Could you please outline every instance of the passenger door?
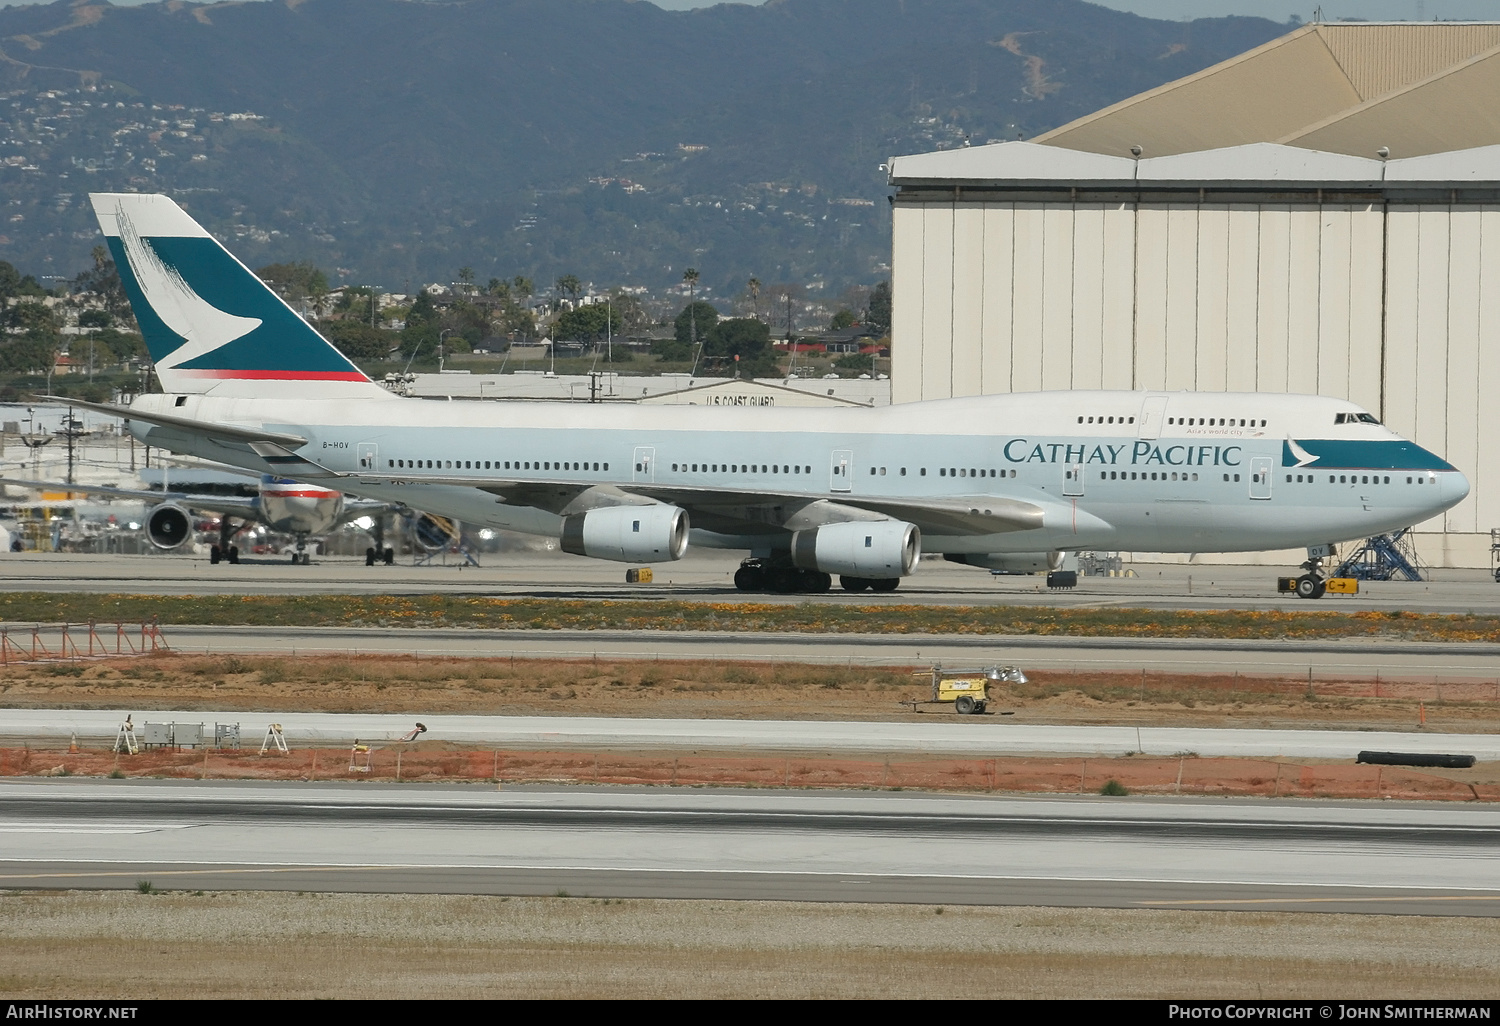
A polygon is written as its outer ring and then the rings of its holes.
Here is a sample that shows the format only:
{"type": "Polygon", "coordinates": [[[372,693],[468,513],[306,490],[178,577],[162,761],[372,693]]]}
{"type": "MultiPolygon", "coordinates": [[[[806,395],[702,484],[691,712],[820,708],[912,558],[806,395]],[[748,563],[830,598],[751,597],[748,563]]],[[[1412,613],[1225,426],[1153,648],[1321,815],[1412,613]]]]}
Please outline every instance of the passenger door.
{"type": "Polygon", "coordinates": [[[1169,397],[1165,396],[1149,396],[1145,398],[1141,411],[1138,436],[1141,440],[1154,440],[1158,438],[1163,424],[1169,397]]]}
{"type": "Polygon", "coordinates": [[[853,460],[852,450],[834,450],[831,455],[830,478],[830,492],[850,492],[852,488],[853,460]]]}
{"type": "Polygon", "coordinates": [[[648,483],[654,481],[654,447],[635,447],[633,457],[632,481],[648,483]]]}
{"type": "Polygon", "coordinates": [[[1071,464],[1066,466],[1063,488],[1063,496],[1081,497],[1085,494],[1084,481],[1084,464],[1071,464]]]}
{"type": "Polygon", "coordinates": [[[1263,499],[1267,500],[1272,498],[1272,457],[1252,457],[1250,468],[1249,493],[1250,499],[1263,499]]]}

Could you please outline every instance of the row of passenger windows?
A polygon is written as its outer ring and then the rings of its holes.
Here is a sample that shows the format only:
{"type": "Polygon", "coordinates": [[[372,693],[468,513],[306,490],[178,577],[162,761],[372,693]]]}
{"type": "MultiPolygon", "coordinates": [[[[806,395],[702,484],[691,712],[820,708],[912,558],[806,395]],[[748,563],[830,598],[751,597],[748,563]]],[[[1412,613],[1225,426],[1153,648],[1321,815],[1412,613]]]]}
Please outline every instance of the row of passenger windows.
{"type": "MultiPolygon", "coordinates": [[[[469,469],[502,470],[502,461],[419,460],[395,459],[388,461],[388,466],[397,469],[469,469]]],[[[503,469],[508,470],[558,470],[609,471],[609,463],[581,461],[576,462],[558,461],[503,461],[503,469]]]]}
{"type": "Polygon", "coordinates": [[[812,466],[788,465],[737,465],[672,463],[670,468],[675,472],[709,472],[713,473],[726,472],[731,473],[812,474],[812,466]]]}
{"type": "MultiPolygon", "coordinates": [[[[1100,471],[1100,480],[1149,480],[1196,481],[1200,478],[1196,472],[1154,472],[1100,471]]],[[[1225,481],[1230,478],[1226,474],[1225,481]]],[[[1238,480],[1237,474],[1234,480],[1238,480]]]]}
{"type": "Polygon", "coordinates": [[[1086,422],[1084,416],[1080,416],[1076,419],[1078,423],[1099,424],[1134,424],[1136,418],[1133,416],[1128,417],[1122,416],[1104,416],[1088,416],[1086,422]]]}
{"type": "MultiPolygon", "coordinates": [[[[1392,483],[1390,476],[1374,475],[1335,475],[1329,474],[1327,483],[1354,484],[1388,484],[1392,483]]],[[[1314,483],[1317,477],[1312,474],[1296,474],[1295,483],[1314,483]]],[[[1421,485],[1427,482],[1419,475],[1415,477],[1408,476],[1405,483],[1409,485],[1414,484],[1421,485]]],[[[1293,474],[1286,474],[1286,481],[1291,484],[1294,480],[1293,474]]]]}
{"type": "MultiPolygon", "coordinates": [[[[1256,419],[1235,418],[1169,417],[1167,421],[1168,425],[1187,426],[1198,426],[1257,427],[1256,419]]],[[[1258,426],[1265,427],[1268,422],[1264,419],[1260,419],[1258,426]]]]}

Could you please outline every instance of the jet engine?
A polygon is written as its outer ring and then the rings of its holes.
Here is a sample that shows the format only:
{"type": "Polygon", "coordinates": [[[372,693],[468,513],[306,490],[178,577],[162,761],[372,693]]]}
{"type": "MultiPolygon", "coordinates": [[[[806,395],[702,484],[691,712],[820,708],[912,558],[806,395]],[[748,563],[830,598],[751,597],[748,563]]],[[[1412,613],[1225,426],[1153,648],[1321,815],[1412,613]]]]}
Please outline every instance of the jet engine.
{"type": "Polygon", "coordinates": [[[792,540],[792,557],[796,567],[864,579],[889,579],[912,574],[921,549],[921,533],[915,525],[900,521],[884,521],[839,523],[796,532],[792,540]]]}
{"type": "Polygon", "coordinates": [[[561,536],[561,549],[573,554],[625,562],[660,562],[680,559],[686,551],[690,527],[688,513],[681,508],[664,503],[639,506],[619,506],[596,509],[564,518],[561,536]]]}
{"type": "Polygon", "coordinates": [[[944,559],[949,562],[1013,573],[1053,572],[1061,567],[1064,557],[1063,552],[1018,553],[956,554],[945,554],[944,559]]]}
{"type": "Polygon", "coordinates": [[[458,521],[433,514],[414,511],[411,517],[411,536],[415,543],[428,553],[436,553],[445,551],[458,543],[461,536],[461,525],[458,521]]]}
{"type": "Polygon", "coordinates": [[[187,509],[169,502],[158,505],[151,510],[146,519],[147,536],[152,544],[161,549],[173,549],[184,543],[192,535],[192,519],[187,509]]]}

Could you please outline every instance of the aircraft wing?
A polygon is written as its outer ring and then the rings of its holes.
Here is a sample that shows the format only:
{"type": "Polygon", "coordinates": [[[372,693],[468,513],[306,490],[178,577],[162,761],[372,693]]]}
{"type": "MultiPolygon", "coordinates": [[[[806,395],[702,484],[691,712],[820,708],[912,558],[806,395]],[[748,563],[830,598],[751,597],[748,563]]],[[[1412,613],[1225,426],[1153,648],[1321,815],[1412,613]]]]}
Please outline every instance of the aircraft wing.
{"type": "Polygon", "coordinates": [[[129,421],[138,421],[150,424],[175,432],[184,432],[190,437],[203,437],[222,443],[231,443],[238,449],[259,442],[269,447],[294,448],[306,445],[307,439],[292,434],[203,421],[164,414],[150,413],[111,404],[95,403],[64,397],[42,396],[42,400],[94,411],[129,421]]]}
{"type": "Polygon", "coordinates": [[[179,492],[161,492],[125,489],[103,486],[83,485],[55,482],[0,478],[0,485],[15,486],[141,500],[149,503],[176,502],[193,509],[251,518],[259,516],[258,499],[254,497],[203,495],[179,492]]]}
{"type": "Polygon", "coordinates": [[[695,527],[731,533],[773,533],[785,530],[798,530],[842,522],[896,519],[913,523],[926,533],[979,535],[1038,529],[1043,525],[1044,508],[1036,503],[1008,497],[990,495],[911,501],[869,499],[840,493],[813,494],[773,490],[733,490],[643,482],[624,485],[588,486],[570,482],[476,482],[472,479],[442,478],[441,483],[477,485],[508,504],[533,507],[566,516],[601,507],[665,502],[687,509],[695,527]]]}

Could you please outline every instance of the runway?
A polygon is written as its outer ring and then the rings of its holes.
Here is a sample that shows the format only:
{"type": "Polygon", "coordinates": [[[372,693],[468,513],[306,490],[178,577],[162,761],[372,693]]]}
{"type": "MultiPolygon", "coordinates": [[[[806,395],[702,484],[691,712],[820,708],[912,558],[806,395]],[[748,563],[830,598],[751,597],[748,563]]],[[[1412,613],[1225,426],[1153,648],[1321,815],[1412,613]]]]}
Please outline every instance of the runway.
{"type": "Polygon", "coordinates": [[[484,554],[480,568],[449,565],[366,567],[360,558],[320,557],[304,568],[273,557],[248,557],[239,565],[211,565],[207,558],[178,555],[100,555],[49,553],[0,553],[0,591],[160,594],[466,594],[511,597],[839,603],[870,605],[1022,605],[1063,608],[1122,607],[1169,609],[1243,609],[1398,610],[1449,613],[1500,611],[1500,586],[1483,570],[1432,570],[1430,582],[1364,582],[1358,596],[1332,596],[1312,603],[1275,594],[1276,577],[1294,573],[1295,567],[1135,564],[1131,578],[1084,577],[1073,591],[1049,591],[1042,576],[992,576],[986,571],[927,558],[894,594],[848,593],[837,587],[823,595],[750,595],[736,591],[731,582],[740,554],[694,549],[681,561],[654,566],[655,581],[648,585],[625,584],[625,565],[553,552],[526,551],[484,554]]]}
{"type": "Polygon", "coordinates": [[[162,631],[172,649],[180,653],[403,655],[461,658],[645,659],[775,661],[877,666],[965,665],[1011,663],[1030,669],[1265,674],[1358,678],[1407,677],[1500,681],[1500,645],[1477,643],[1388,642],[1367,640],[1330,641],[1139,638],[1075,638],[1028,635],[894,635],[669,631],[490,630],[466,628],[356,628],[334,627],[169,626],[162,631]]]}
{"type": "Polygon", "coordinates": [[[829,794],[656,789],[268,784],[57,780],[0,782],[0,888],[133,887],[142,879],[159,888],[550,894],[1095,906],[1268,909],[1489,916],[1500,914],[1500,809],[1379,803],[1099,799],[1028,799],[879,792],[829,794]]]}
{"type": "MultiPolygon", "coordinates": [[[[421,715],[424,741],[444,741],[503,749],[556,751],[569,749],[622,751],[940,754],[988,757],[1039,754],[1115,757],[1131,753],[1167,757],[1191,751],[1202,757],[1353,760],[1361,750],[1473,755],[1483,762],[1500,760],[1500,735],[1352,730],[1272,730],[1181,727],[1077,726],[1015,724],[1002,717],[934,717],[931,722],[821,721],[440,715],[421,715]]],[[[241,723],[244,743],[252,748],[270,722],[281,723],[292,746],[347,746],[355,738],[368,742],[392,742],[413,728],[414,715],[162,710],[134,714],[138,732],[143,722],[207,723],[210,738],[213,723],[241,723]]],[[[75,735],[85,746],[106,747],[114,740],[123,711],[72,709],[0,709],[0,740],[65,743],[75,735]]]]}

